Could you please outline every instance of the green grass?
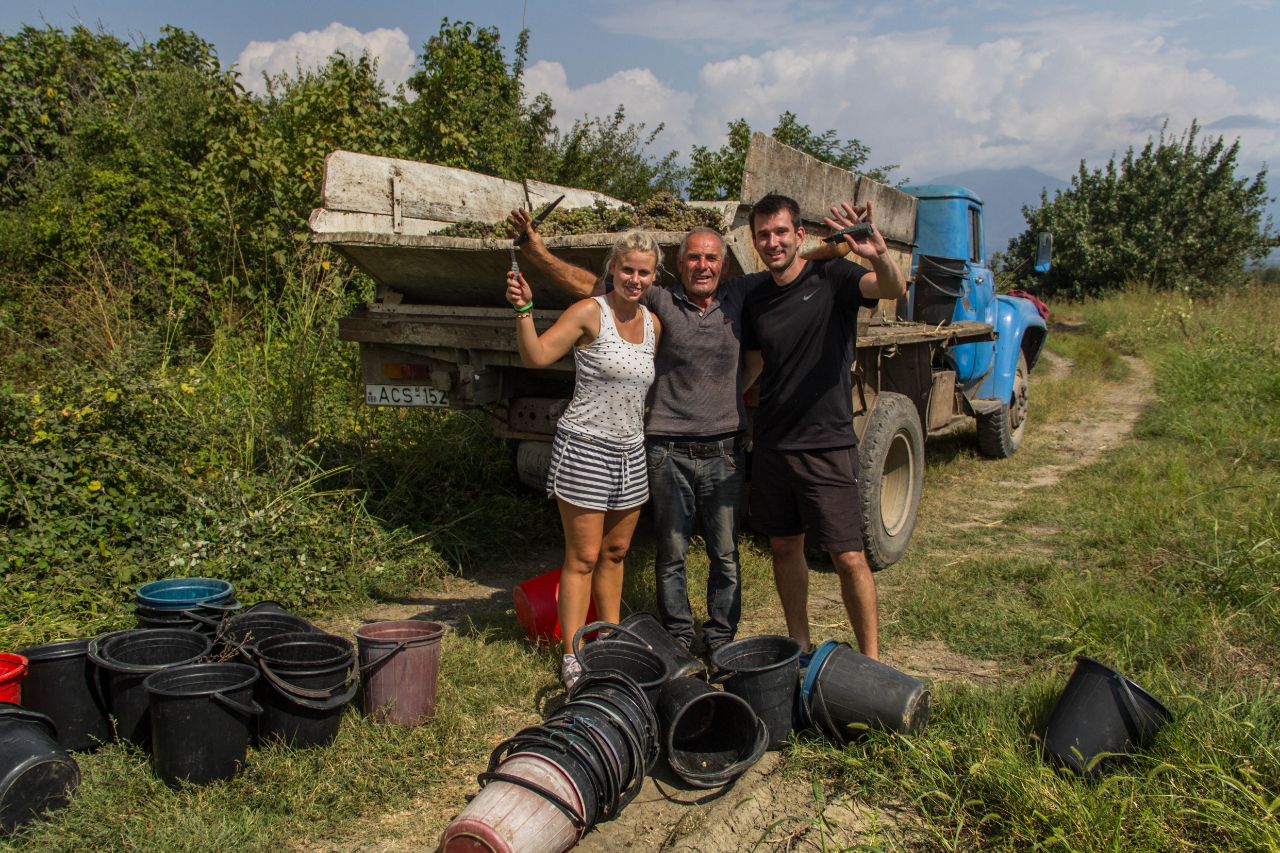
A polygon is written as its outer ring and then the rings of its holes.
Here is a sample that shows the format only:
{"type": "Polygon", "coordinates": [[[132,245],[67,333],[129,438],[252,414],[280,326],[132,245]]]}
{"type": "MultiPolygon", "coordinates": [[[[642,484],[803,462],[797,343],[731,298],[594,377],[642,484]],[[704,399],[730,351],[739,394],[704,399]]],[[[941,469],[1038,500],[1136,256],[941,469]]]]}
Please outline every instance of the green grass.
{"type": "MultiPolygon", "coordinates": [[[[810,736],[789,746],[790,771],[866,803],[905,803],[918,817],[910,838],[937,849],[1191,850],[1280,848],[1280,696],[1274,660],[1280,633],[1280,530],[1277,525],[1280,346],[1266,317],[1280,316],[1280,295],[1257,290],[1202,304],[1149,294],[1129,294],[1080,307],[1086,331],[1049,336],[1051,350],[1074,361],[1072,372],[1054,381],[1034,378],[1031,434],[1048,422],[1085,418],[1101,390],[1133,381],[1123,355],[1141,354],[1153,372],[1157,398],[1139,423],[1136,438],[977,525],[957,530],[931,523],[975,499],[974,482],[997,494],[1000,481],[1031,477],[1054,453],[1034,440],[1008,461],[978,458],[971,433],[931,444],[920,530],[905,561],[880,576],[885,650],[918,641],[944,641],[956,653],[997,661],[1010,674],[994,686],[935,683],[932,720],[925,734],[910,739],[876,732],[844,749],[810,736]],[[1125,769],[1098,783],[1053,771],[1038,756],[1038,729],[1081,652],[1113,664],[1166,702],[1175,715],[1151,748],[1125,769]]],[[[445,640],[438,716],[430,725],[410,730],[383,728],[350,714],[334,746],[316,750],[254,749],[240,779],[203,789],[169,790],[154,779],[141,752],[114,745],[80,759],[85,781],[70,808],[0,844],[6,850],[295,848],[415,838],[427,847],[475,789],[474,778],[495,743],[536,718],[559,693],[554,654],[529,650],[504,614],[493,614],[445,640]]],[[[513,491],[481,421],[364,410],[342,389],[302,407],[317,438],[302,455],[334,473],[336,489],[280,475],[266,430],[255,448],[215,444],[256,478],[265,492],[249,507],[284,506],[281,494],[306,494],[290,506],[296,522],[276,528],[282,548],[345,523],[350,549],[333,570],[356,573],[368,568],[366,535],[403,537],[391,552],[410,580],[419,557],[427,589],[445,572],[517,558],[520,548],[555,549],[559,523],[539,497],[513,491]]],[[[127,619],[124,597],[106,594],[96,618],[75,595],[27,617],[16,600],[0,633],[8,642],[127,619]]],[[[222,388],[219,408],[277,416],[282,406],[235,385],[262,375],[254,355],[236,347],[237,359],[194,365],[207,380],[194,397],[222,388]]],[[[765,546],[744,536],[744,611],[759,623],[780,621],[765,546]]],[[[625,599],[632,608],[653,607],[652,550],[643,532],[628,559],[625,599]]],[[[318,599],[305,614],[349,627],[381,590],[375,582],[350,598],[318,599]]],[[[691,550],[691,590],[705,584],[706,558],[698,543],[691,550]]]]}
{"type": "MultiPolygon", "coordinates": [[[[816,740],[796,746],[797,754],[824,766],[838,785],[872,802],[882,797],[911,802],[937,848],[1124,850],[1275,849],[1280,846],[1280,690],[1274,662],[1280,622],[1280,529],[1277,525],[1280,343],[1272,318],[1280,316],[1280,293],[1254,290],[1205,304],[1142,292],[1083,306],[1088,332],[1050,338],[1053,350],[1076,361],[1071,377],[1034,388],[1037,418],[1086,417],[1098,381],[1124,382],[1127,368],[1117,353],[1141,353],[1153,370],[1157,398],[1139,423],[1134,440],[1047,489],[1032,490],[998,527],[925,533],[892,573],[891,642],[938,637],[963,654],[997,659],[1016,671],[996,688],[936,685],[933,721],[924,736],[910,739],[878,734],[843,750],[816,740]],[[1118,667],[1165,701],[1175,715],[1150,750],[1122,772],[1098,784],[1066,776],[1046,766],[1037,755],[1038,730],[1078,655],[1088,654],[1118,667]],[[1019,526],[1039,531],[1033,538],[1018,535],[1019,526]]],[[[927,478],[926,508],[970,498],[963,486],[977,464],[963,453],[934,461],[927,478]]],[[[1035,450],[1002,463],[1005,478],[1031,475],[1037,461],[1035,450]]]]}

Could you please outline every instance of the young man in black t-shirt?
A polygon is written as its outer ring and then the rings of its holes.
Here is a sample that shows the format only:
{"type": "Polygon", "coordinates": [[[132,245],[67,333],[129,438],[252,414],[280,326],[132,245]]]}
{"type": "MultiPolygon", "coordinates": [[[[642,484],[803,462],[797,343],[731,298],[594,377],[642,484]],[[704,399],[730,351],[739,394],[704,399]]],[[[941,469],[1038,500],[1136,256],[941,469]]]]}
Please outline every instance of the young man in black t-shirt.
{"type": "MultiPolygon", "coordinates": [[[[755,204],[749,218],[755,248],[767,269],[744,303],[742,347],[746,356],[746,377],[761,376],[760,403],[754,423],[751,511],[753,526],[770,537],[775,580],[790,636],[810,649],[807,602],[808,570],[804,549],[806,534],[814,545],[829,552],[840,581],[842,598],[862,653],[878,659],[878,628],[875,583],[863,549],[857,471],[856,439],[852,424],[852,371],[859,306],[881,299],[896,299],[906,292],[901,273],[888,257],[884,239],[872,223],[872,235],[864,239],[844,238],[853,254],[867,263],[871,269],[843,260],[807,261],[798,254],[805,235],[796,201],[771,193],[755,204]]],[[[836,227],[861,220],[871,224],[871,205],[862,210],[834,209],[828,223],[836,227]]]]}

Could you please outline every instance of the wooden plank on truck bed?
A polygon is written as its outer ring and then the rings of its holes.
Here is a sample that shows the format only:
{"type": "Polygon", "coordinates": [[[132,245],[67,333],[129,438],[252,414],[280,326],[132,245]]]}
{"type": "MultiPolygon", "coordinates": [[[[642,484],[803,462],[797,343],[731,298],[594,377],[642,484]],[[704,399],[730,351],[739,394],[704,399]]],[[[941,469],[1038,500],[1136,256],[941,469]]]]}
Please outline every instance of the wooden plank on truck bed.
{"type": "Polygon", "coordinates": [[[513,208],[538,209],[563,193],[566,197],[560,205],[566,209],[592,206],[599,200],[611,207],[625,206],[621,200],[596,192],[533,181],[521,183],[465,170],[426,163],[338,150],[326,157],[321,207],[330,211],[392,215],[395,196],[400,196],[402,217],[446,224],[465,221],[496,222],[504,220],[513,208]]]}
{"type": "Polygon", "coordinates": [[[745,162],[741,193],[742,204],[748,207],[771,191],[794,197],[800,206],[802,219],[811,223],[821,223],[833,205],[847,201],[862,204],[869,200],[873,203],[873,213],[877,226],[886,239],[910,247],[915,241],[915,219],[917,200],[909,194],[817,159],[799,150],[786,145],[763,133],[759,132],[752,135],[745,162]]]}

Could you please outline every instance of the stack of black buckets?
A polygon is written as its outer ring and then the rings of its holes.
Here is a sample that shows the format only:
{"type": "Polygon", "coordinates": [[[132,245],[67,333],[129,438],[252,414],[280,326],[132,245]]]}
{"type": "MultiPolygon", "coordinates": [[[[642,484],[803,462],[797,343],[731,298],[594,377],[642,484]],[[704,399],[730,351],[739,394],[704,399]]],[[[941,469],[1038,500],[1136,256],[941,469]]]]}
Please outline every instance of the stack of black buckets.
{"type": "MultiPolygon", "coordinates": [[[[595,823],[611,819],[631,800],[661,757],[679,780],[693,788],[717,788],[735,781],[769,749],[781,746],[796,729],[812,728],[843,744],[871,727],[907,735],[922,733],[930,713],[930,691],[924,683],[832,639],[817,647],[802,670],[799,643],[785,636],[757,636],[730,642],[711,653],[715,675],[711,679],[702,663],[673,641],[650,614],[639,612],[618,625],[596,622],[577,632],[572,645],[587,674],[568,692],[567,702],[540,724],[523,730],[496,747],[480,780],[481,791],[445,830],[439,848],[447,853],[480,850],[508,853],[559,853],[574,846],[595,823]],[[594,631],[597,639],[584,645],[583,638],[594,631]]],[[[1050,761],[1092,775],[1149,741],[1169,712],[1136,684],[1093,660],[1081,658],[1047,725],[1043,747],[1050,761]]]]}

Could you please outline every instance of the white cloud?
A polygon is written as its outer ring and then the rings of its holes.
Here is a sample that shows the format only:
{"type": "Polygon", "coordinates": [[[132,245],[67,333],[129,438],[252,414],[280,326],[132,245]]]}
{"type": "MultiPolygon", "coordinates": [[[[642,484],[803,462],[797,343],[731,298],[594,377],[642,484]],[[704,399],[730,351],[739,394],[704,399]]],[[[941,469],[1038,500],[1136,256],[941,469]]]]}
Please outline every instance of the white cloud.
{"type": "Polygon", "coordinates": [[[575,121],[586,116],[608,118],[620,104],[624,106],[628,123],[642,123],[650,133],[661,124],[666,125],[654,145],[658,151],[687,148],[692,137],[687,123],[697,97],[692,93],[679,92],[666,86],[648,69],[629,69],[616,72],[607,78],[575,89],[569,86],[564,68],[559,62],[538,61],[525,70],[524,85],[529,96],[544,92],[551,98],[556,110],[555,123],[562,129],[569,129],[575,121]]]}
{"type": "Polygon", "coordinates": [[[263,75],[294,74],[299,67],[305,70],[322,67],[336,51],[356,58],[366,52],[378,62],[378,73],[390,92],[407,80],[417,58],[404,30],[381,28],[365,32],[334,21],[323,29],[295,33],[288,38],[276,41],[252,41],[242,51],[237,61],[242,81],[248,90],[261,94],[266,91],[263,75]]]}
{"type": "MultiPolygon", "coordinates": [[[[1280,119],[1280,107],[1274,99],[1246,100],[1224,79],[1204,68],[1192,48],[1171,37],[1176,19],[1126,19],[1114,14],[1043,16],[1006,25],[983,40],[966,44],[946,26],[909,31],[867,32],[863,22],[827,16],[822,35],[799,38],[761,5],[757,10],[772,30],[770,48],[707,62],[686,91],[672,88],[646,69],[633,69],[578,88],[569,86],[558,63],[539,63],[529,70],[566,120],[586,112],[604,115],[623,102],[631,118],[666,122],[668,130],[656,143],[660,152],[674,148],[685,154],[691,144],[722,145],[727,122],[744,116],[754,128],[768,130],[785,109],[817,131],[834,128],[842,139],[856,137],[872,147],[872,164],[901,163],[902,174],[917,180],[971,168],[1029,165],[1062,176],[1072,173],[1082,157],[1095,165],[1158,132],[1164,119],[1177,136],[1195,119],[1206,125],[1227,115],[1257,115],[1262,121],[1241,130],[1244,163],[1280,162],[1280,133],[1266,121],[1280,119]]],[[[708,19],[692,5],[680,25],[708,19]]],[[[721,32],[735,32],[746,15],[723,21],[721,32]]],[[[641,19],[613,17],[615,27],[641,19]]],[[[804,7],[811,14],[820,3],[804,7]]]]}

